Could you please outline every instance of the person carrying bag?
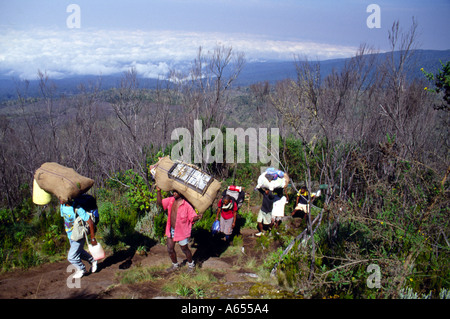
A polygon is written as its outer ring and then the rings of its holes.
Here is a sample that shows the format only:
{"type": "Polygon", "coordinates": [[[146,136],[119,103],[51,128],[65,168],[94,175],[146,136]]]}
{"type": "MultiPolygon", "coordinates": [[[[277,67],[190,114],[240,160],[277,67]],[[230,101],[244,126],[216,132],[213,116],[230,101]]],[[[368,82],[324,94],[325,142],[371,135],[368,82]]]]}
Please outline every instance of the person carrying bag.
{"type": "Polygon", "coordinates": [[[94,273],[97,269],[97,260],[90,254],[84,250],[84,246],[87,241],[87,233],[90,232],[91,240],[88,245],[94,247],[98,244],[95,237],[94,224],[89,213],[88,213],[81,207],[75,210],[71,201],[69,202],[61,202],[60,209],[60,213],[64,220],[65,228],[70,244],[70,247],[67,260],[78,269],[72,278],[80,278],[87,273],[86,268],[82,261],[83,260],[88,261],[91,265],[91,272],[94,273]]]}

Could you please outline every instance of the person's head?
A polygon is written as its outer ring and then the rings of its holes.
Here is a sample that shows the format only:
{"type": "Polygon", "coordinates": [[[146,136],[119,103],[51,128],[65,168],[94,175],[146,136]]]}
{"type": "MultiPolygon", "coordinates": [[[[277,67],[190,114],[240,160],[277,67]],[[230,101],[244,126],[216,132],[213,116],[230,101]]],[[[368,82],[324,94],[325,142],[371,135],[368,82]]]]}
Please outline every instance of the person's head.
{"type": "Polygon", "coordinates": [[[229,195],[225,195],[222,200],[222,202],[224,206],[229,204],[231,201],[231,196],[229,195]]]}
{"type": "Polygon", "coordinates": [[[263,188],[263,191],[266,193],[264,194],[269,194],[270,190],[267,188],[263,188]]]}
{"type": "Polygon", "coordinates": [[[172,192],[173,196],[175,199],[176,200],[182,198],[182,196],[177,190],[173,190],[172,192]]]}

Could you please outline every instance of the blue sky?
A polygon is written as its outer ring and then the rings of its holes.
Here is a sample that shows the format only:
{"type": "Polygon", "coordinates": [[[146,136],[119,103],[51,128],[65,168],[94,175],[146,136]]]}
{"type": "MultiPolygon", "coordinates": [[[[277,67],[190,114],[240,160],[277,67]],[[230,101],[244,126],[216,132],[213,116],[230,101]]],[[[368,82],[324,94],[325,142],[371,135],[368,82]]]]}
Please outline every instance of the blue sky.
{"type": "Polygon", "coordinates": [[[362,42],[382,51],[388,49],[387,33],[393,22],[398,19],[402,27],[407,30],[414,15],[419,24],[419,49],[450,49],[450,0],[423,1],[329,0],[167,0],[130,0],[124,1],[88,0],[0,0],[0,72],[30,78],[40,69],[48,71],[50,75],[59,76],[66,74],[105,74],[119,72],[132,65],[145,76],[154,76],[166,72],[174,61],[189,60],[193,58],[199,45],[209,50],[218,43],[232,46],[236,50],[244,52],[248,60],[264,60],[269,59],[292,60],[294,55],[306,56],[312,59],[325,59],[351,56],[362,42]],[[369,15],[366,11],[367,6],[373,3],[380,7],[381,28],[368,28],[366,22],[369,15]],[[70,14],[65,11],[69,4],[77,4],[80,8],[80,28],[68,29],[66,21],[70,14]]]}

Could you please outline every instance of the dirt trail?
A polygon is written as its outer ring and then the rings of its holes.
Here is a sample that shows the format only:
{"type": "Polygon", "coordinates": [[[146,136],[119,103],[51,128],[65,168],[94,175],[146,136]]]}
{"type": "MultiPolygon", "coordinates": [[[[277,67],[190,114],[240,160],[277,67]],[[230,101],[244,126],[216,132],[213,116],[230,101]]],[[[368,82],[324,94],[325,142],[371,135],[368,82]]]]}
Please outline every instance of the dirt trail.
{"type": "MultiPolygon", "coordinates": [[[[80,282],[80,287],[69,288],[67,283],[71,284],[75,282],[70,276],[74,273],[67,261],[63,261],[44,265],[30,269],[11,272],[0,275],[0,299],[70,299],[82,298],[91,299],[132,298],[144,298],[167,297],[161,290],[165,280],[172,276],[162,271],[160,276],[164,279],[155,282],[146,282],[139,284],[120,284],[117,274],[133,267],[142,266],[170,265],[166,247],[158,244],[152,247],[146,255],[139,255],[130,250],[121,251],[111,256],[107,256],[104,260],[99,263],[97,272],[83,277],[80,282]]],[[[218,272],[217,277],[227,288],[223,290],[224,297],[236,297],[247,294],[249,288],[255,284],[255,277],[249,269],[238,269],[232,265],[239,256],[220,257],[222,250],[208,255],[209,247],[204,245],[198,245],[194,243],[190,248],[201,269],[211,269],[218,272]]],[[[241,232],[245,256],[258,256],[254,250],[256,240],[254,236],[255,230],[243,229],[241,232]]],[[[177,245],[177,255],[180,262],[184,255],[177,245]]]]}

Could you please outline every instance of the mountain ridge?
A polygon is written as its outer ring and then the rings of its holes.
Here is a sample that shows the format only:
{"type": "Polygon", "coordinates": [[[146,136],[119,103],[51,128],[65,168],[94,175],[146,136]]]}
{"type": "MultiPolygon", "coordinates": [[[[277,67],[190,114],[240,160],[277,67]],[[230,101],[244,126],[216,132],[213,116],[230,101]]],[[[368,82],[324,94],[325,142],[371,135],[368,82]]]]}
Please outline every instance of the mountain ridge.
{"type": "MultiPolygon", "coordinates": [[[[287,78],[296,78],[296,72],[295,61],[284,61],[269,60],[265,61],[254,61],[246,63],[235,83],[236,86],[247,86],[259,82],[267,81],[272,84],[287,78]]],[[[101,90],[110,89],[119,85],[122,74],[113,74],[111,75],[74,75],[59,79],[50,79],[56,86],[58,95],[63,94],[70,95],[78,93],[78,87],[81,83],[87,85],[101,80],[101,90]]],[[[440,60],[443,62],[450,60],[450,49],[448,50],[415,50],[415,56],[408,66],[411,70],[408,76],[414,78],[420,78],[424,76],[420,70],[422,67],[428,72],[436,73],[440,67],[440,60]]],[[[17,87],[23,85],[22,81],[5,74],[0,76],[0,102],[17,99],[17,87]]],[[[351,58],[339,58],[319,61],[309,61],[312,63],[320,62],[321,77],[324,78],[334,70],[340,71],[351,58]]],[[[29,84],[27,96],[32,97],[39,96],[39,82],[36,75],[36,80],[29,80],[29,84]]],[[[159,80],[152,78],[144,78],[140,77],[139,80],[142,87],[152,89],[156,87],[159,80]]],[[[379,64],[386,59],[390,53],[376,53],[379,64]]],[[[397,58],[400,52],[396,51],[394,57],[397,58]]]]}

